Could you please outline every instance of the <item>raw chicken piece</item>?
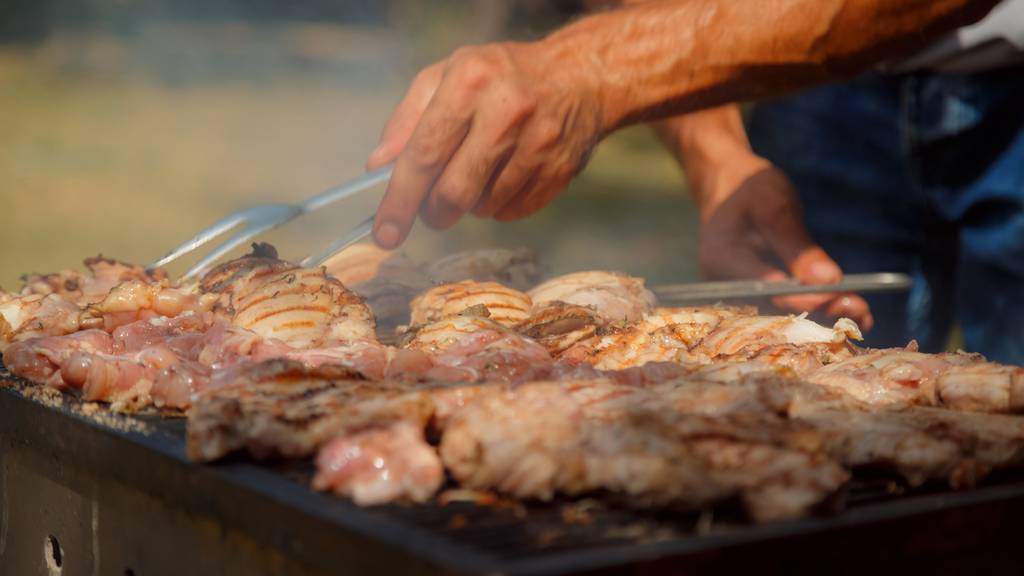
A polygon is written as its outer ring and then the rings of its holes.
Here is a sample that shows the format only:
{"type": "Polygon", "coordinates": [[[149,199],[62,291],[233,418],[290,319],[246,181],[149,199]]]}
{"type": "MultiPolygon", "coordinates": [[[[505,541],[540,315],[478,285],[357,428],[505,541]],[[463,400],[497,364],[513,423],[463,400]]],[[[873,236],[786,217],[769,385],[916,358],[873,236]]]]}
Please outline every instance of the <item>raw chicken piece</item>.
{"type": "Polygon", "coordinates": [[[317,472],[312,481],[313,489],[350,497],[357,505],[372,505],[398,501],[426,502],[437,492],[444,480],[444,470],[436,449],[425,442],[423,427],[401,420],[336,437],[321,449],[316,458],[317,472]]]}
{"type": "Polygon", "coordinates": [[[210,311],[217,300],[217,296],[196,294],[188,291],[172,287],[166,281],[154,282],[144,282],[137,280],[130,280],[113,287],[106,296],[97,302],[88,305],[82,312],[80,321],[82,328],[97,328],[112,332],[117,327],[140,320],[146,320],[160,316],[172,317],[187,313],[200,314],[210,311]]]}
{"type": "Polygon", "coordinates": [[[639,320],[654,308],[656,300],[653,294],[645,288],[643,280],[615,272],[599,271],[590,271],[569,274],[552,279],[530,290],[529,295],[537,309],[544,305],[556,301],[593,308],[598,315],[610,322],[639,320]]]}
{"type": "Polygon", "coordinates": [[[113,354],[113,340],[110,334],[99,330],[86,330],[63,336],[33,338],[15,343],[5,349],[3,355],[3,363],[11,373],[35,382],[61,389],[68,387],[61,374],[61,368],[74,353],[79,352],[113,354]]]}
{"type": "Polygon", "coordinates": [[[438,321],[462,313],[467,309],[482,306],[487,312],[487,317],[503,326],[514,327],[530,315],[531,301],[526,294],[494,282],[481,282],[467,280],[465,281],[437,286],[416,297],[411,304],[411,325],[421,325],[438,321]]]}

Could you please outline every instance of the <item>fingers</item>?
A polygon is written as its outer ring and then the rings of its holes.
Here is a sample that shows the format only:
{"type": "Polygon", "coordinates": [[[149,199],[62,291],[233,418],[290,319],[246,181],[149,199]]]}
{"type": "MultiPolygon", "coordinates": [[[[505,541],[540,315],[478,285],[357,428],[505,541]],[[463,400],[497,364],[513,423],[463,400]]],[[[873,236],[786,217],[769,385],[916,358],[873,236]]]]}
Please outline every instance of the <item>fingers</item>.
{"type": "Polygon", "coordinates": [[[395,169],[378,210],[374,228],[375,239],[382,248],[393,249],[403,242],[412,226],[421,204],[447,166],[469,131],[472,119],[472,108],[466,100],[467,96],[457,82],[444,80],[420,118],[395,164],[395,169]]]}
{"type": "Polygon", "coordinates": [[[434,95],[443,77],[443,71],[446,63],[442,61],[422,70],[413,81],[408,91],[391,116],[386,124],[377,147],[371,154],[366,165],[368,170],[376,169],[395,160],[406,145],[421,117],[434,95]]]}
{"type": "Polygon", "coordinates": [[[494,95],[488,95],[483,98],[468,134],[434,185],[421,209],[421,216],[427,224],[435,228],[444,229],[453,225],[477,204],[483,195],[491,189],[513,156],[522,126],[532,111],[531,107],[524,105],[510,105],[511,98],[494,95]]]}

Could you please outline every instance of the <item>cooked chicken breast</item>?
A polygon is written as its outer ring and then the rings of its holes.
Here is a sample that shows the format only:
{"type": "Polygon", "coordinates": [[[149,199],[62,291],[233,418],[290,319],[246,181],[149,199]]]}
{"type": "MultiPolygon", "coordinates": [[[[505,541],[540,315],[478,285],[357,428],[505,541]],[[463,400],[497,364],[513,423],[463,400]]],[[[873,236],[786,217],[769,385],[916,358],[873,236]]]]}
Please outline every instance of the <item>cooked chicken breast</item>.
{"type": "Polygon", "coordinates": [[[537,308],[555,301],[574,305],[591,307],[608,322],[637,321],[654,308],[656,300],[653,294],[644,287],[644,281],[621,273],[602,271],[590,271],[569,274],[552,279],[530,290],[528,294],[537,308]]]}
{"type": "Polygon", "coordinates": [[[482,307],[487,310],[487,317],[500,324],[509,327],[515,326],[529,317],[531,306],[530,298],[526,294],[494,282],[479,282],[472,280],[465,281],[437,286],[417,296],[411,303],[411,323],[416,326],[434,322],[460,314],[469,308],[482,307]]]}

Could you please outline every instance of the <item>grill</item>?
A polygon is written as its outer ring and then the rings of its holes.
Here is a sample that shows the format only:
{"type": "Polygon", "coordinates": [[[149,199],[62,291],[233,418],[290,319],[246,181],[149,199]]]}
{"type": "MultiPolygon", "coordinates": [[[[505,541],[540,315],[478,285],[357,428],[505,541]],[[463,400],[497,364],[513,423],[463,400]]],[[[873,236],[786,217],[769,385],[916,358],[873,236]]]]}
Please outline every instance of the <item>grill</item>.
{"type": "Polygon", "coordinates": [[[183,419],[89,413],[89,408],[70,398],[44,394],[3,373],[0,394],[0,486],[3,490],[0,563],[11,574],[177,574],[453,573],[458,574],[698,573],[756,569],[759,574],[825,569],[832,573],[861,573],[865,570],[1010,571],[1024,563],[1024,554],[1016,544],[1024,524],[1024,473],[1000,474],[972,492],[952,492],[938,485],[909,490],[887,477],[861,473],[849,487],[842,513],[766,525],[750,525],[727,506],[701,513],[635,512],[597,499],[543,504],[451,502],[417,506],[357,507],[344,500],[308,490],[309,465],[257,465],[240,458],[202,467],[185,459],[183,419]]]}

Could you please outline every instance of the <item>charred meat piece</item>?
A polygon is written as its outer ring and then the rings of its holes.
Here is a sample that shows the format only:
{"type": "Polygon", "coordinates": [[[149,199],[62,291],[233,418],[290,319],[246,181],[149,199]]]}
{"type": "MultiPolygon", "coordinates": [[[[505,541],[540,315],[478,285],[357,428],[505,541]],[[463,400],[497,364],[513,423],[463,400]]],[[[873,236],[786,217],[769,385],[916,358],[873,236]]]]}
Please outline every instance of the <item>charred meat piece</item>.
{"type": "Polygon", "coordinates": [[[515,327],[517,331],[542,345],[553,357],[557,357],[577,343],[593,336],[606,323],[593,308],[568,304],[556,301],[539,306],[534,306],[530,315],[515,327]]]}
{"type": "MultiPolygon", "coordinates": [[[[650,390],[598,380],[585,382],[538,382],[484,395],[456,414],[442,436],[441,457],[453,476],[468,487],[494,489],[517,497],[547,499],[558,493],[570,495],[601,491],[620,496],[631,506],[699,507],[730,497],[741,497],[754,518],[764,520],[798,516],[827,500],[846,482],[847,474],[821,452],[791,448],[783,440],[722,415],[689,414],[666,407],[664,399],[650,390]]],[[[760,416],[775,419],[780,429],[802,427],[766,412],[760,416]]]]}

